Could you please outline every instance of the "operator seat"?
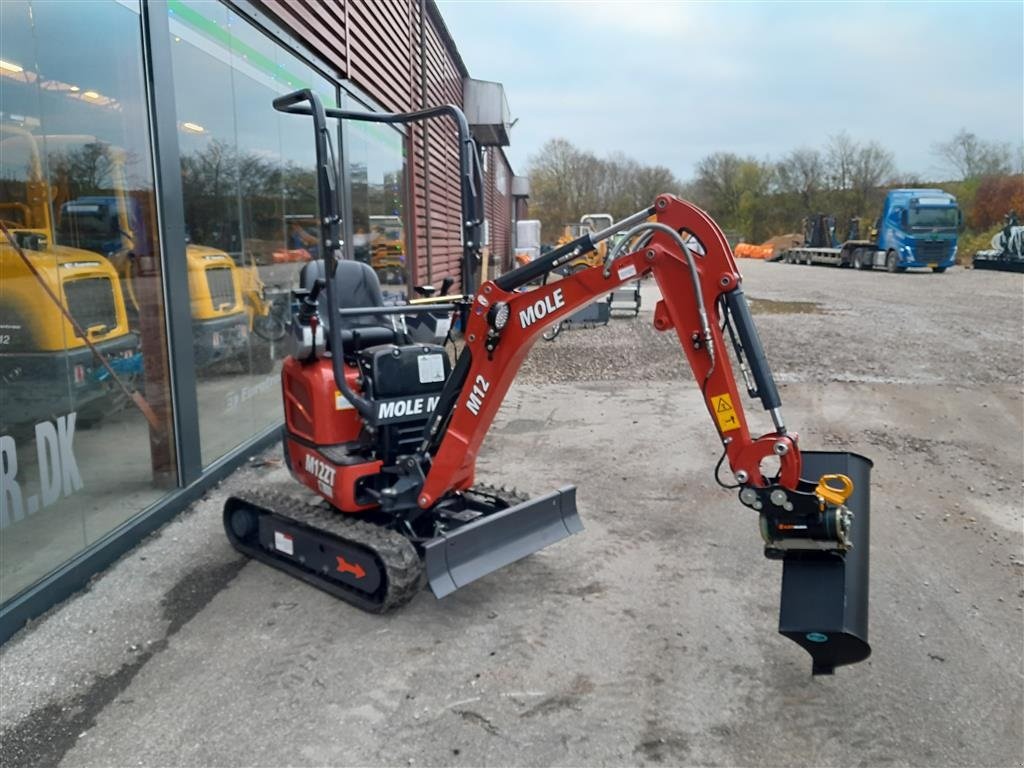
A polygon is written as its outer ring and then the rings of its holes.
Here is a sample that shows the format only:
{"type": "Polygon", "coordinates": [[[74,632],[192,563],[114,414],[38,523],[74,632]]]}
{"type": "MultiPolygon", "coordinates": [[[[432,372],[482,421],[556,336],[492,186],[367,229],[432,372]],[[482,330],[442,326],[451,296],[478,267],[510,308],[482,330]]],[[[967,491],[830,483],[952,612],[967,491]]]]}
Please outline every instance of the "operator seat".
{"type": "MultiPolygon", "coordinates": [[[[336,263],[335,271],[331,288],[339,308],[384,307],[384,302],[379,280],[376,273],[369,265],[359,261],[341,260],[336,263]]],[[[388,315],[369,315],[338,317],[344,356],[351,357],[361,350],[370,347],[403,341],[388,315]]],[[[317,279],[323,279],[325,272],[324,260],[318,259],[305,263],[300,272],[300,288],[310,291],[317,279]]],[[[319,298],[319,314],[326,333],[334,319],[329,316],[327,305],[327,291],[321,291],[319,298]]]]}

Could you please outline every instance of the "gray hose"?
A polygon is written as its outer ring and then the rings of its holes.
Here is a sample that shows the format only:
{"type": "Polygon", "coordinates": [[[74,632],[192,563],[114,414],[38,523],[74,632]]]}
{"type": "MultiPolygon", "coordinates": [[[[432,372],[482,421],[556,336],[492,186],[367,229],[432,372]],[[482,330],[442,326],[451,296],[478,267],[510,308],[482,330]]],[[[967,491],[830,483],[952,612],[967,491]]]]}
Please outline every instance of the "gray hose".
{"type": "Polygon", "coordinates": [[[670,235],[682,250],[688,264],[698,309],[702,335],[709,355],[711,365],[704,380],[709,379],[715,368],[716,359],[713,339],[702,293],[700,280],[693,254],[678,232],[663,223],[645,221],[628,230],[606,257],[604,267],[604,276],[609,277],[611,270],[612,264],[629,241],[638,234],[645,231],[659,231],[670,235]]]}

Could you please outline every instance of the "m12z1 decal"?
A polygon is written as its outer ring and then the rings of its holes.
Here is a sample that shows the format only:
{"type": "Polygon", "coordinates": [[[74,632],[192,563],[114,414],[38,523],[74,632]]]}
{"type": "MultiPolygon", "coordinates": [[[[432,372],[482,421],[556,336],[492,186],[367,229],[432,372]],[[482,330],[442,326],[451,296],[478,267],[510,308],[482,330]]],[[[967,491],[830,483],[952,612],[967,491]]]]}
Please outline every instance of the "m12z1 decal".
{"type": "Polygon", "coordinates": [[[310,454],[306,454],[305,458],[304,467],[307,472],[316,478],[320,491],[329,497],[333,496],[333,490],[336,473],[336,469],[330,466],[316,457],[310,454]]]}

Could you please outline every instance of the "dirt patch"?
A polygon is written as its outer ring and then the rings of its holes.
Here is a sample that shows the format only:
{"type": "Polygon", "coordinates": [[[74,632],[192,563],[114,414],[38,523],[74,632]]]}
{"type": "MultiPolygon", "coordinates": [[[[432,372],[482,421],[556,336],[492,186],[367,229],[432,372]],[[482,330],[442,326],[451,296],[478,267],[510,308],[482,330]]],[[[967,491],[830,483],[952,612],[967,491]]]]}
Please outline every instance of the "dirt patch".
{"type": "Polygon", "coordinates": [[[748,303],[753,314],[825,314],[826,312],[819,303],[807,301],[786,301],[752,298],[748,297],[748,303]]]}

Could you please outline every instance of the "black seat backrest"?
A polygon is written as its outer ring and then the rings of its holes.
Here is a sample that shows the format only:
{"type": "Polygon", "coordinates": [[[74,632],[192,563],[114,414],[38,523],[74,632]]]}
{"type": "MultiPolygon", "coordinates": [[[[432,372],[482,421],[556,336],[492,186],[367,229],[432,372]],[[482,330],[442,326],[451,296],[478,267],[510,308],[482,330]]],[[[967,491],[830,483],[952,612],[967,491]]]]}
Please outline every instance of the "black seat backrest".
{"type": "MultiPolygon", "coordinates": [[[[339,308],[384,307],[383,296],[377,274],[369,265],[359,261],[343,260],[336,262],[332,291],[339,308]]],[[[369,315],[338,317],[345,355],[353,354],[361,348],[395,341],[398,336],[389,315],[369,315]]],[[[312,289],[314,282],[324,277],[325,271],[324,261],[320,259],[308,262],[302,268],[300,274],[300,287],[307,290],[312,289]]],[[[328,328],[334,319],[328,316],[326,291],[321,291],[319,298],[319,312],[321,320],[328,328]]]]}

